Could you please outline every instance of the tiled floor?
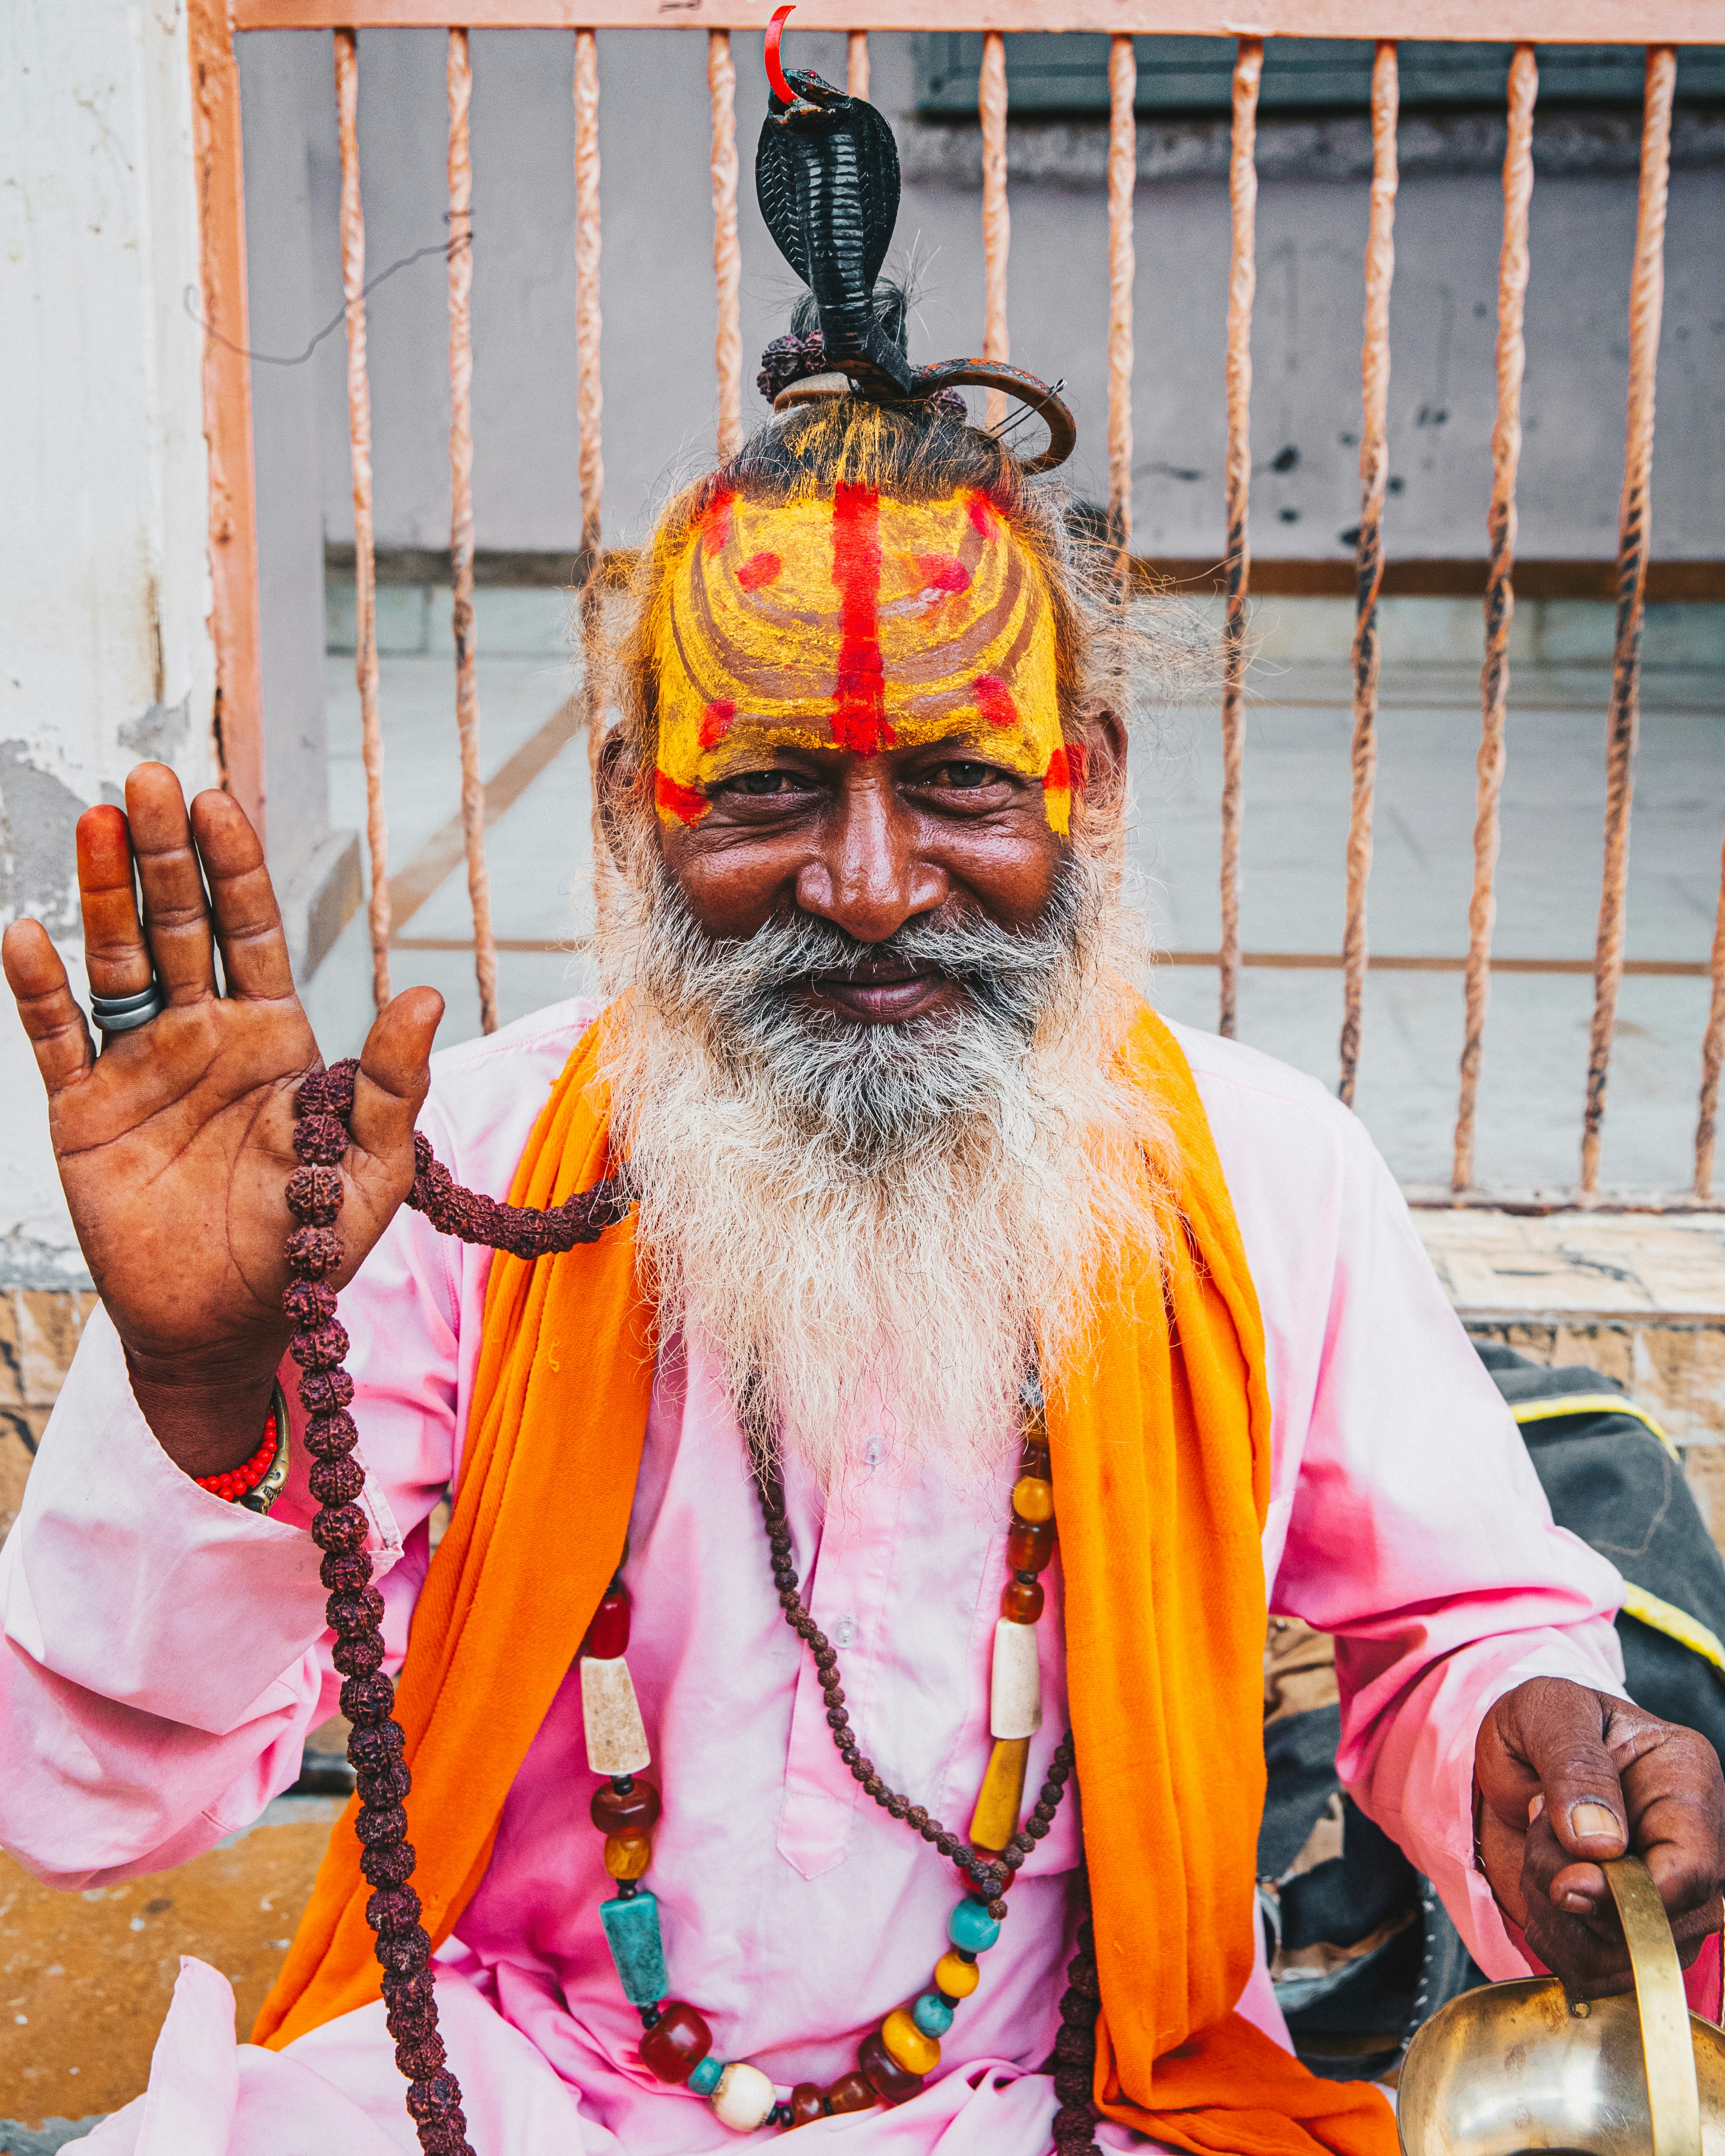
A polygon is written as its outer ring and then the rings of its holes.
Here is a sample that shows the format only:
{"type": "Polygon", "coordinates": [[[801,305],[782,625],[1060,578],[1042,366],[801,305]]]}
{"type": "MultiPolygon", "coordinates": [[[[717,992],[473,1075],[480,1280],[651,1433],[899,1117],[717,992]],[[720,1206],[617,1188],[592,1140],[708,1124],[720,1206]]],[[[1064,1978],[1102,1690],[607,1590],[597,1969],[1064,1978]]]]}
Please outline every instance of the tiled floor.
{"type": "MultiPolygon", "coordinates": [[[[1242,936],[1248,952],[1336,952],[1343,927],[1350,732],[1345,619],[1327,603],[1280,602],[1264,609],[1245,759],[1242,936]]],[[[1405,601],[1386,636],[1368,928],[1375,952],[1431,957],[1466,952],[1478,725],[1476,666],[1450,654],[1455,616],[1411,616],[1405,601]]],[[[1560,657],[1518,665],[1513,681],[1496,948],[1504,957],[1589,959],[1598,912],[1608,666],[1560,657]]],[[[1646,675],[1630,865],[1629,957],[1705,963],[1712,937],[1725,810],[1725,674],[1709,666],[1697,609],[1673,609],[1646,675]]],[[[1575,1176],[1593,993],[1587,975],[1497,976],[1481,1087],[1477,1176],[1490,1188],[1567,1187],[1575,1176]]],[[[1209,693],[1158,712],[1140,736],[1132,866],[1163,950],[1213,952],[1219,942],[1219,734],[1209,693]]],[[[1413,1185],[1448,1180],[1464,1008],[1461,973],[1378,971],[1368,979],[1358,1108],[1401,1179],[1413,1185]]],[[[1605,1130],[1604,1180],[1624,1190],[1681,1189],[1689,1183],[1706,978],[1630,978],[1623,983],[1605,1130]]],[[[447,646],[446,598],[387,593],[382,696],[393,865],[407,862],[454,810],[457,794],[451,667],[447,646]]],[[[495,826],[489,845],[496,933],[524,941],[571,938],[578,927],[592,856],[584,747],[572,740],[495,826]]],[[[480,665],[485,766],[493,772],[557,710],[574,686],[564,598],[557,593],[480,592],[480,665]]],[[[1339,972],[1247,968],[1241,983],[1240,1038],[1334,1083],[1343,994],[1339,972]]],[[[308,997],[326,1053],[351,1052],[363,1034],[370,986],[363,921],[355,921],[318,973],[308,997]]],[[[351,660],[330,658],[333,808],[338,822],[362,823],[363,798],[351,660]]],[[[578,954],[503,953],[499,985],[505,1020],[587,984],[578,954]]],[[[465,953],[398,950],[393,983],[429,981],[449,998],[446,1041],[477,1030],[477,998],[465,953]]],[[[1213,967],[1160,965],[1151,991],[1162,1009],[1198,1025],[1214,1024],[1218,979],[1213,967]]],[[[458,869],[413,917],[406,933],[458,941],[470,933],[464,879],[458,869]]],[[[1592,615],[1543,639],[1557,654],[1600,649],[1592,615]]]]}

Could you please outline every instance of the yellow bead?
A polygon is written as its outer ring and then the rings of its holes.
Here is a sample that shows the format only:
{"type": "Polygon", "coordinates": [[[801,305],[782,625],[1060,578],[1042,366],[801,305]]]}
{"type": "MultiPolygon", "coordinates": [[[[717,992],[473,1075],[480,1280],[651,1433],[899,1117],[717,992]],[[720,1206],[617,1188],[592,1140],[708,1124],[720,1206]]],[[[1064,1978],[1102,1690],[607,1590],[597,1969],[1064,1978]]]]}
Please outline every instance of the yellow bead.
{"type": "Polygon", "coordinates": [[[647,1871],[651,1861],[652,1843],[650,1836],[643,1833],[627,1833],[607,1836],[604,1843],[603,1859],[605,1871],[614,1879],[631,1881],[639,1879],[647,1871]]]}
{"type": "Polygon", "coordinates": [[[918,2029],[908,2011],[901,2008],[891,2011],[881,2024],[880,2035],[883,2045],[895,2062],[909,2072],[923,2076],[935,2070],[941,2060],[940,2043],[918,2029]]]}
{"type": "Polygon", "coordinates": [[[1052,1520],[1055,1515],[1054,1491],[1050,1482],[1039,1476],[1020,1476],[1012,1491],[1012,1508],[1019,1517],[1030,1524],[1040,1524],[1052,1520]]]}
{"type": "Polygon", "coordinates": [[[934,1971],[933,1981],[937,1988],[951,1998],[962,1999],[969,1996],[976,1989],[979,1980],[979,1971],[976,1962],[965,1962],[955,1953],[948,1953],[942,1957],[934,1971]]]}
{"type": "Polygon", "coordinates": [[[996,1739],[970,1824],[971,1841],[991,1851],[1004,1851],[1019,1829],[1027,1767],[1029,1738],[996,1739]]]}

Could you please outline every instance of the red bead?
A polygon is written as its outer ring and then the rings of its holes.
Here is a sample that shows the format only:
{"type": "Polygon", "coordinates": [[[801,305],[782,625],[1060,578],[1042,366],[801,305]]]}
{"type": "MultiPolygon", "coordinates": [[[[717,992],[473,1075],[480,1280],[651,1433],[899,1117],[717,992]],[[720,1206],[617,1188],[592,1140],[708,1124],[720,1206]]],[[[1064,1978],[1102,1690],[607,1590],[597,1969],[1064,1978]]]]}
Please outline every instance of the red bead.
{"type": "Polygon", "coordinates": [[[674,2085],[685,2084],[691,2071],[711,2050],[711,2030],[697,2009],[682,2001],[668,2005],[654,2026],[643,2033],[639,2048],[642,2062],[660,2081],[674,2085]]]}
{"type": "Polygon", "coordinates": [[[630,1599],[626,1587],[613,1587],[602,1599],[580,1649],[581,1654],[601,1660],[614,1660],[626,1652],[630,1635],[630,1599]]]}
{"type": "Polygon", "coordinates": [[[874,2089],[860,2072],[851,2072],[837,2080],[825,2091],[825,2102],[829,2112],[837,2116],[873,2108],[879,2100],[874,2089]]]}
{"type": "Polygon", "coordinates": [[[920,2092],[923,2085],[923,2076],[906,2071],[891,2057],[877,2029],[864,2039],[858,2050],[858,2063],[861,2072],[880,2100],[893,2105],[902,2103],[920,2092]]]}
{"type": "Polygon", "coordinates": [[[1011,1571],[1040,1573],[1050,1563],[1055,1545],[1055,1528],[1053,1522],[1030,1524],[1014,1517],[1007,1540],[1007,1563],[1011,1571]]]}
{"type": "Polygon", "coordinates": [[[590,1802],[590,1815],[593,1825],[606,1836],[648,1831],[660,1816],[661,1804],[660,1794],[655,1784],[635,1775],[631,1789],[626,1793],[619,1792],[609,1781],[601,1784],[590,1802]]]}
{"type": "Polygon", "coordinates": [[[1014,1579],[1009,1582],[1003,1592],[1000,1606],[1001,1616],[1020,1625],[1033,1625],[1039,1620],[1045,1606],[1045,1591],[1040,1581],[1028,1584],[1014,1579]]]}
{"type": "Polygon", "coordinates": [[[793,2086],[789,2100],[790,2124],[793,2128],[810,2123],[825,2115],[825,2099],[820,2086],[811,2083],[803,2083],[793,2086]]]}

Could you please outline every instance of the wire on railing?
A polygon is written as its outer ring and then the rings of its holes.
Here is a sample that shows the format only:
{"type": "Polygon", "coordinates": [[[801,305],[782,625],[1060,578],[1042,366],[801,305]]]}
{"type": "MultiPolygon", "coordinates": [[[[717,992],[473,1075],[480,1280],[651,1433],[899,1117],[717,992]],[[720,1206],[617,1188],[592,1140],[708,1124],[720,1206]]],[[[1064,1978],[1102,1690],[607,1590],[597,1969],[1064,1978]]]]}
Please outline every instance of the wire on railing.
{"type": "Polygon", "coordinates": [[[711,106],[711,181],[714,222],[714,262],[717,313],[715,352],[717,382],[717,449],[721,460],[728,459],[742,446],[742,343],[739,305],[741,259],[737,231],[738,157],[735,122],[735,69],[729,30],[716,29],[708,33],[708,80],[711,106]]]}
{"type": "Polygon", "coordinates": [[[357,136],[358,69],[356,32],[338,28],[334,33],[334,59],[341,180],[340,238],[347,321],[348,408],[355,536],[356,677],[360,704],[371,886],[368,912],[375,1005],[380,1011],[390,998],[388,946],[391,923],[375,610],[375,572],[370,413],[365,317],[365,239],[357,136]]]}
{"type": "Polygon", "coordinates": [[[867,31],[853,29],[847,36],[847,94],[854,99],[868,100],[870,82],[870,60],[867,31]]]}
{"type": "Polygon", "coordinates": [[[469,133],[471,74],[468,31],[452,28],[448,47],[449,240],[449,321],[452,622],[456,665],[456,711],[461,771],[461,810],[482,1032],[490,1034],[497,1027],[496,961],[485,843],[485,796],[480,760],[475,636],[472,472],[470,292],[471,279],[471,169],[469,133]]]}
{"type": "MultiPolygon", "coordinates": [[[[986,360],[1005,362],[1010,358],[1007,312],[1007,278],[1011,224],[1008,204],[1006,129],[1008,103],[1004,37],[996,31],[984,35],[978,94],[978,105],[983,157],[983,228],[985,287],[985,310],[983,355],[986,360]]],[[[1007,402],[1002,391],[990,390],[987,397],[984,425],[993,431],[1004,424],[1007,402]]]]}
{"type": "Polygon", "coordinates": [[[1601,1130],[1622,963],[1645,576],[1650,541],[1651,487],[1657,350],[1662,307],[1664,239],[1669,175],[1671,118],[1676,74],[1676,48],[1655,45],[1647,51],[1636,237],[1630,311],[1630,362],[1625,474],[1620,502],[1612,687],[1607,732],[1605,835],[1579,1190],[1587,1198],[1597,1188],[1601,1130]]]}
{"type": "Polygon", "coordinates": [[[1722,1065],[1725,1065],[1725,846],[1722,846],[1721,881],[1710,959],[1711,992],[1708,1017],[1702,1045],[1702,1075],[1695,1147],[1694,1197],[1706,1201],[1712,1199],[1717,1134],[1716,1122],[1722,1065]]]}
{"type": "Polygon", "coordinates": [[[1470,945],[1466,964],[1465,1039],[1460,1068],[1460,1098],[1452,1164],[1452,1187],[1463,1191],[1473,1180],[1477,1087],[1490,988],[1491,949],[1496,907],[1494,877],[1500,843],[1499,803],[1506,760],[1506,726],[1509,684],[1508,644],[1514,607],[1513,571],[1517,526],[1516,483],[1521,443],[1520,398],[1524,367],[1523,311],[1529,270],[1528,218],[1533,180],[1532,129],[1538,78],[1533,47],[1522,44],[1512,55],[1508,82],[1507,140],[1502,179],[1504,206],[1499,278],[1492,490],[1487,520],[1490,563],[1484,606],[1485,656],[1481,676],[1481,735],[1477,757],[1473,886],[1469,909],[1470,945]]]}
{"type": "Polygon", "coordinates": [[[1136,174],[1136,118],[1137,62],[1132,37],[1122,34],[1111,38],[1109,65],[1110,121],[1107,171],[1109,230],[1108,436],[1110,543],[1119,550],[1122,579],[1130,576],[1127,552],[1132,532],[1133,311],[1135,269],[1133,218],[1136,174]]]}
{"type": "Polygon", "coordinates": [[[1232,129],[1230,175],[1231,244],[1225,368],[1227,418],[1223,701],[1219,1032],[1231,1039],[1236,1031],[1240,962],[1240,868],[1245,731],[1243,691],[1250,575],[1249,540],[1250,335],[1255,289],[1255,124],[1263,59],[1263,39],[1245,36],[1239,39],[1232,90],[1232,129]]]}
{"type": "Polygon", "coordinates": [[[1371,92],[1373,172],[1366,264],[1361,448],[1362,513],[1356,552],[1356,624],[1353,647],[1352,793],[1347,852],[1347,900],[1343,942],[1344,1014],[1341,1040],[1339,1097],[1351,1106],[1354,1096],[1360,1046],[1363,992],[1367,966],[1366,892],[1370,868],[1379,664],[1378,601],[1383,573],[1382,521],[1387,477],[1387,416],[1389,370],[1389,311],[1394,271],[1394,221],[1397,188],[1398,60],[1395,43],[1384,39],[1375,48],[1371,92]]]}

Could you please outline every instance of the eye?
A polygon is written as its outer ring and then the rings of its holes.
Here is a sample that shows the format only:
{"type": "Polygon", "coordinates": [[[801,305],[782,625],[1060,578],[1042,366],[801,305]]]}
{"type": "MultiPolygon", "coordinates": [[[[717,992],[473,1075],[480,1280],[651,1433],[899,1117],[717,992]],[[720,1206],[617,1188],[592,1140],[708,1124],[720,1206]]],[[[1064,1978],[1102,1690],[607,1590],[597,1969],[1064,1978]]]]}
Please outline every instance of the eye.
{"type": "Polygon", "coordinates": [[[942,790],[975,790],[985,788],[999,781],[1004,776],[998,768],[981,762],[966,760],[955,760],[937,766],[924,775],[922,783],[942,790]]]}
{"type": "Polygon", "coordinates": [[[742,773],[725,782],[720,791],[737,793],[752,798],[787,798],[812,790],[807,780],[800,774],[791,771],[769,769],[742,773]]]}

